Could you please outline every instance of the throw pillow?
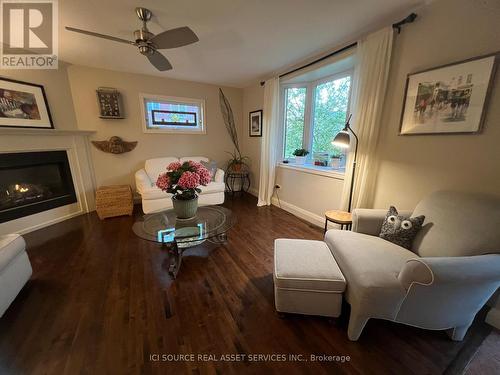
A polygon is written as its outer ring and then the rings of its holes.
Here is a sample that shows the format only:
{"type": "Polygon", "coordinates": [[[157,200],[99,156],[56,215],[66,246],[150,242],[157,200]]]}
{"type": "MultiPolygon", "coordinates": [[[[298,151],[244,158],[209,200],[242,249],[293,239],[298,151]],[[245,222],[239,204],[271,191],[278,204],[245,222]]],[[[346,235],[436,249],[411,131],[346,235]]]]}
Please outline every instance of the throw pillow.
{"type": "Polygon", "coordinates": [[[212,181],[215,181],[215,175],[217,171],[217,163],[214,161],[204,162],[206,161],[201,161],[201,164],[206,168],[207,168],[210,173],[212,177],[212,181]]]}
{"type": "Polygon", "coordinates": [[[391,206],[388,211],[384,220],[379,237],[389,241],[407,249],[411,250],[411,246],[416,235],[421,228],[425,218],[425,216],[412,217],[408,218],[399,214],[397,210],[394,206],[391,206]]]}

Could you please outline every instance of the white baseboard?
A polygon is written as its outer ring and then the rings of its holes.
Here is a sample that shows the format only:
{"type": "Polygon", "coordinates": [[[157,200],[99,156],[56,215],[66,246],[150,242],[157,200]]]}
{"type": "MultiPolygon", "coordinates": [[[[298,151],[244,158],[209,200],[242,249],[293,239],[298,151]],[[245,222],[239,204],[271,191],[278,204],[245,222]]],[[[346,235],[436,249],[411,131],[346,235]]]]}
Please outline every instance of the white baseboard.
{"type": "Polygon", "coordinates": [[[486,317],[485,321],[489,324],[497,328],[498,329],[500,329],[500,309],[498,308],[491,308],[486,317]]]}
{"type": "MultiPolygon", "coordinates": [[[[325,217],[321,216],[297,206],[291,203],[282,200],[279,202],[275,195],[272,199],[272,203],[273,205],[282,209],[316,226],[323,228],[324,227],[325,217]]],[[[247,192],[251,194],[258,197],[258,190],[254,188],[250,188],[247,192]]],[[[328,229],[336,228],[340,227],[332,223],[328,223],[328,229]]]]}

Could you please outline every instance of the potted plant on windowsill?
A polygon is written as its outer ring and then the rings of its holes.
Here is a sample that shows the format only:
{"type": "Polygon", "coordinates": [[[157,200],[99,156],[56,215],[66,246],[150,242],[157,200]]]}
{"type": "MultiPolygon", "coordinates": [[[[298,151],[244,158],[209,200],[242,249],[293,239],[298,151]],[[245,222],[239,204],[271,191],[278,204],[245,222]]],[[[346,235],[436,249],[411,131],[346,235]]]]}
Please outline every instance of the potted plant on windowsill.
{"type": "Polygon", "coordinates": [[[295,163],[300,165],[304,165],[306,160],[306,157],[309,153],[310,152],[305,149],[301,148],[302,149],[296,149],[293,153],[293,154],[295,157],[295,163]]]}
{"type": "Polygon", "coordinates": [[[183,219],[188,219],[195,216],[198,208],[198,195],[201,191],[200,186],[205,186],[209,184],[212,176],[208,170],[200,163],[189,160],[183,163],[177,162],[170,163],[167,167],[167,172],[160,174],[156,182],[157,187],[166,192],[172,194],[172,201],[174,210],[178,218],[183,219]]]}
{"type": "Polygon", "coordinates": [[[340,168],[341,160],[343,156],[343,153],[339,150],[336,149],[332,152],[330,166],[334,169],[338,169],[340,168]]]}

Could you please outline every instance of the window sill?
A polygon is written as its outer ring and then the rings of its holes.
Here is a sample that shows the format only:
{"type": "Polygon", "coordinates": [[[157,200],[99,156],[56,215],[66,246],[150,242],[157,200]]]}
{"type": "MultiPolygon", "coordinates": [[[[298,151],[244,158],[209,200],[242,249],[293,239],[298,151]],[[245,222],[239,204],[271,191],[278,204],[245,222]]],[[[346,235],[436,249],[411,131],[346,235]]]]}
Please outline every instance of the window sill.
{"type": "Polygon", "coordinates": [[[291,163],[291,162],[287,163],[279,162],[278,165],[279,168],[294,170],[304,173],[319,175],[340,180],[344,180],[345,176],[345,172],[341,169],[334,169],[331,167],[325,167],[317,166],[309,164],[302,165],[302,164],[291,163]]]}

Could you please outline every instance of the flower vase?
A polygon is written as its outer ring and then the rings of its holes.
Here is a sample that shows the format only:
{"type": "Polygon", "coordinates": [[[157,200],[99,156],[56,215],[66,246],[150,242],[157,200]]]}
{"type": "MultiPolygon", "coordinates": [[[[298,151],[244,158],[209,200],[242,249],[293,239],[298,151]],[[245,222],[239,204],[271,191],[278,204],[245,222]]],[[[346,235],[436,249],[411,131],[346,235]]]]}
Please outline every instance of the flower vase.
{"type": "Polygon", "coordinates": [[[195,217],[197,212],[198,204],[198,196],[192,199],[186,200],[177,199],[174,195],[172,198],[173,208],[176,214],[177,218],[182,219],[189,219],[195,217]]]}

